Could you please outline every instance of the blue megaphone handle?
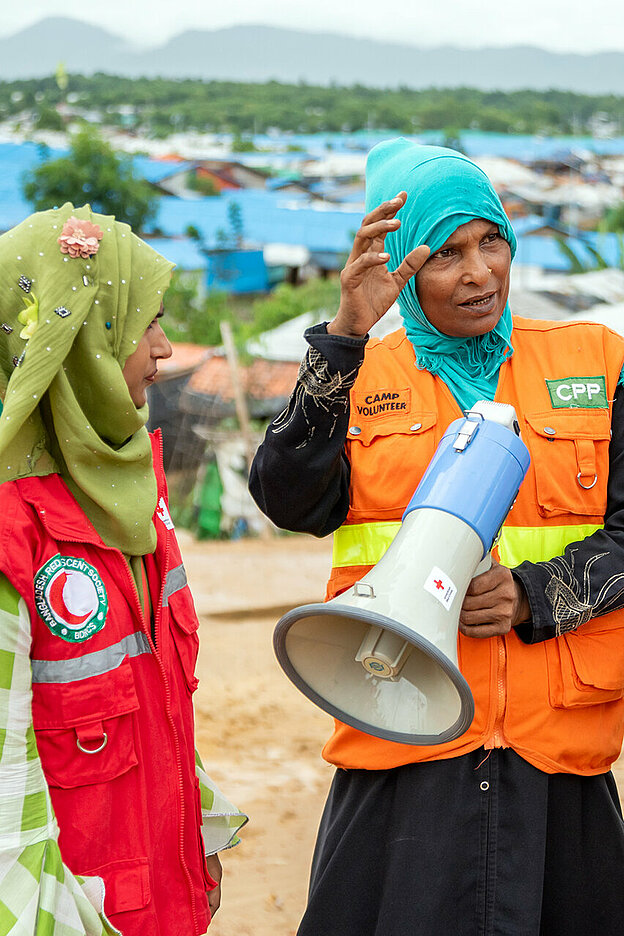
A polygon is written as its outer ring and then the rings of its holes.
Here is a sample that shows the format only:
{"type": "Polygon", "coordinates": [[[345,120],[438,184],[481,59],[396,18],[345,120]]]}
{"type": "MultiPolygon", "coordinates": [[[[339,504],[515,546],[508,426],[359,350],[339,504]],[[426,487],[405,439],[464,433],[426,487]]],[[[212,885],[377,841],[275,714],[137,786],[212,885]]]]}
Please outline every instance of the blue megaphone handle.
{"type": "Polygon", "coordinates": [[[513,431],[494,421],[476,417],[476,427],[468,443],[463,449],[456,450],[458,436],[467,419],[459,419],[450,424],[443,437],[404,514],[403,519],[412,511],[423,507],[441,510],[457,517],[471,527],[481,539],[485,555],[490,549],[511,507],[530,464],[530,456],[527,447],[513,431]]]}

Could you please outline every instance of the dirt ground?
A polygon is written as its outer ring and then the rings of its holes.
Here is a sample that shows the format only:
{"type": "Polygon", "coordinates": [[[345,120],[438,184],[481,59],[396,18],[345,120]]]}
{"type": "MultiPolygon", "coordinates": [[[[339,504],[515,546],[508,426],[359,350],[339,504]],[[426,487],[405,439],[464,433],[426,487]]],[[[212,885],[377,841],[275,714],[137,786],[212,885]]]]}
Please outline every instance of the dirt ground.
{"type": "Polygon", "coordinates": [[[309,866],[320,815],[333,770],[319,756],[333,721],[295,690],[276,662],[272,648],[272,631],[282,613],[298,605],[322,599],[331,562],[331,541],[300,536],[278,537],[268,542],[256,539],[199,544],[183,532],[179,539],[201,622],[198,673],[200,684],[195,696],[198,747],[207,770],[228,797],[250,816],[242,844],[224,854],[223,904],[210,928],[210,936],[289,936],[294,933],[305,903],[309,866]]]}
{"type": "MultiPolygon", "coordinates": [[[[243,831],[243,844],[223,854],[223,903],[210,928],[210,936],[293,936],[304,907],[310,863],[319,818],[333,770],[320,758],[320,750],[331,729],[331,719],[306,699],[289,682],[275,660],[272,649],[272,630],[282,613],[298,605],[322,599],[331,561],[331,539],[320,541],[304,536],[277,537],[270,540],[198,543],[188,534],[179,530],[179,538],[201,622],[198,673],[200,684],[195,697],[198,746],[206,767],[220,787],[251,819],[243,831]]],[[[614,767],[621,795],[624,799],[624,758],[614,767]]]]}

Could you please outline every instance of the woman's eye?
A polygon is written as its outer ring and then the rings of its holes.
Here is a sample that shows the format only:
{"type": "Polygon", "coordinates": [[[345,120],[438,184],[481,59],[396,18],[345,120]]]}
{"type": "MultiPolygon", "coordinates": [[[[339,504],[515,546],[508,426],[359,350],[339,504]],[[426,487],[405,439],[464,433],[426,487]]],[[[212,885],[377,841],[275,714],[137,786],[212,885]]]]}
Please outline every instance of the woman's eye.
{"type": "Polygon", "coordinates": [[[453,253],[453,250],[450,248],[443,248],[435,253],[434,256],[443,259],[450,257],[453,253]]]}
{"type": "Polygon", "coordinates": [[[499,232],[491,232],[490,234],[486,235],[485,242],[488,243],[493,243],[497,241],[500,237],[501,236],[499,232]]]}

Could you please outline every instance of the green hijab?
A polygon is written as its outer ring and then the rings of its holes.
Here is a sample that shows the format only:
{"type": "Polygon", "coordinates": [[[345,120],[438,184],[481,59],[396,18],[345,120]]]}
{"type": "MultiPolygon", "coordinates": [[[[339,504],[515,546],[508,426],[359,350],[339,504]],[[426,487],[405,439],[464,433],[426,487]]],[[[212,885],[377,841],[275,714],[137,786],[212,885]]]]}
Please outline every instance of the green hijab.
{"type": "Polygon", "coordinates": [[[148,407],[135,408],[121,370],[149,324],[158,312],[171,275],[172,265],[134,235],[129,227],[111,217],[93,213],[88,205],[75,210],[69,203],[60,208],[34,214],[0,238],[0,397],[4,406],[0,418],[0,482],[58,472],[106,544],[133,556],[154,552],[156,535],[152,520],[156,504],[156,483],[147,428],[148,407]]]}

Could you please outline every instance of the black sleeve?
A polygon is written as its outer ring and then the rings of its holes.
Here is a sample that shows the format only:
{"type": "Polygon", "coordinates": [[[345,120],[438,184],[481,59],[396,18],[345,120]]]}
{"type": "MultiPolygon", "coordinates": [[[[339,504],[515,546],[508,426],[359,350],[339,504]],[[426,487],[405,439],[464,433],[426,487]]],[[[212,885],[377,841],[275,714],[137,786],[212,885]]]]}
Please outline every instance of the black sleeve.
{"type": "Polygon", "coordinates": [[[297,532],[307,532],[322,537],[332,532],[342,524],[348,512],[350,468],[344,452],[349,415],[349,393],[363,360],[367,337],[360,339],[329,335],[324,324],[306,330],[305,336],[310,346],[301,365],[296,384],[285,410],[271,422],[253,461],[250,473],[249,489],[258,506],[278,527],[297,532]]]}
{"type": "Polygon", "coordinates": [[[515,630],[525,643],[535,643],[575,629],[587,621],[606,613],[624,607],[624,388],[618,385],[612,413],[612,434],[609,450],[609,474],[604,528],[580,541],[568,545],[562,555],[546,562],[535,563],[525,562],[511,571],[522,584],[528,597],[532,616],[531,621],[516,626],[515,630]]]}

